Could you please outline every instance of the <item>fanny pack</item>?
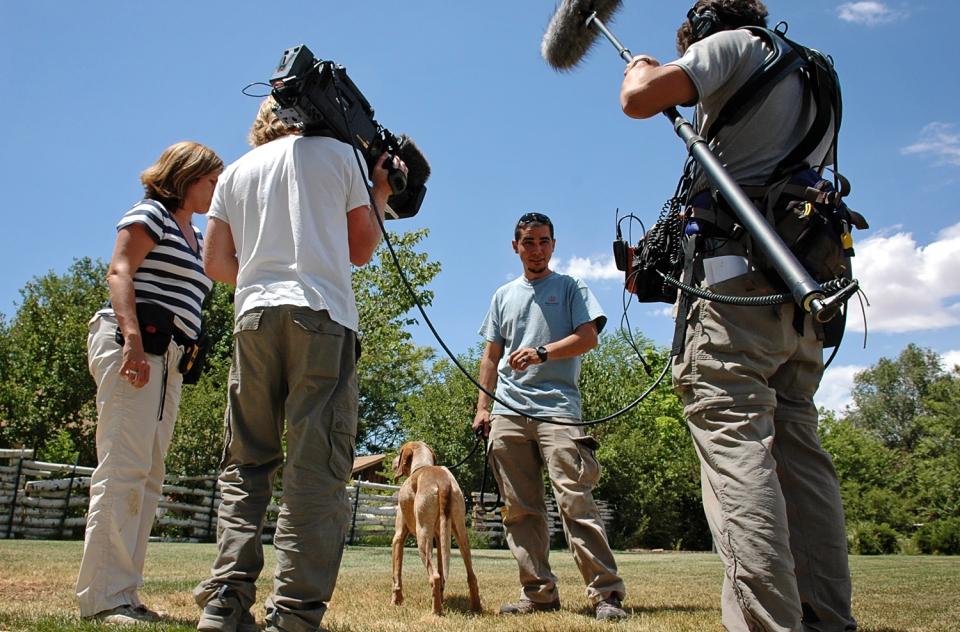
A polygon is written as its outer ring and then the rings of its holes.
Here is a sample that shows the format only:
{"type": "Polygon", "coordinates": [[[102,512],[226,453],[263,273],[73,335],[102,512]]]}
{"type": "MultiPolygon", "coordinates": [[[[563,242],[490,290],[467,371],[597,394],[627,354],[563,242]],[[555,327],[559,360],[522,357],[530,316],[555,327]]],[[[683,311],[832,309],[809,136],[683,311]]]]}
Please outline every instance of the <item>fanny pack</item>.
{"type": "MultiPolygon", "coordinates": [[[[202,332],[196,341],[192,341],[183,336],[175,326],[173,313],[159,305],[151,303],[136,303],[136,311],[144,352],[153,355],[164,355],[172,340],[183,346],[184,350],[177,369],[183,376],[183,384],[194,384],[198,381],[204,366],[209,340],[202,332]]],[[[124,336],[118,326],[115,333],[115,340],[121,347],[124,343],[124,336]]]]}
{"type": "MultiPolygon", "coordinates": [[[[142,345],[145,353],[156,355],[164,355],[173,337],[175,328],[173,321],[174,316],[170,311],[161,306],[150,303],[136,303],[136,313],[142,340],[142,345]]],[[[123,347],[124,337],[118,325],[115,335],[115,341],[123,347]]]]}

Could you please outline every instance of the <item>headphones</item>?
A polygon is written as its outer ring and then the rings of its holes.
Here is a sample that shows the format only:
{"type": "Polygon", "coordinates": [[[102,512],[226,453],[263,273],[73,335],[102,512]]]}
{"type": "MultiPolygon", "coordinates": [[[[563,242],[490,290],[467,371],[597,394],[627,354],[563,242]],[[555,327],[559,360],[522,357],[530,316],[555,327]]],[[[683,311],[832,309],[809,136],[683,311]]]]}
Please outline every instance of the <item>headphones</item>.
{"type": "Polygon", "coordinates": [[[722,29],[722,25],[716,13],[711,9],[703,9],[701,13],[697,13],[695,9],[691,8],[687,14],[687,18],[691,26],[694,42],[699,41],[716,32],[722,29]]]}

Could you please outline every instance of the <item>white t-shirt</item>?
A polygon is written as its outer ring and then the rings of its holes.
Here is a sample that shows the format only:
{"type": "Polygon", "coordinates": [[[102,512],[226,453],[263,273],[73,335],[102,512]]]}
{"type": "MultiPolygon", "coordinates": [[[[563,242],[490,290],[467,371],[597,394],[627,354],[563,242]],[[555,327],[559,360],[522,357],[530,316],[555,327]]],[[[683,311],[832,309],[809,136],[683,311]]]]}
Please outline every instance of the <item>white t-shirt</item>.
{"type": "Polygon", "coordinates": [[[358,330],[359,318],[351,283],[347,225],[347,212],[369,204],[365,168],[360,167],[351,146],[328,137],[287,136],[255,148],[225,169],[217,184],[208,216],[226,222],[231,228],[239,264],[235,302],[236,318],[254,307],[288,305],[306,306],[316,310],[328,310],[331,319],[354,331],[358,330]]]}
{"type": "MultiPolygon", "coordinates": [[[[777,84],[766,97],[749,109],[737,122],[727,125],[711,143],[711,148],[733,178],[740,184],[762,185],[780,161],[800,143],[813,122],[815,107],[804,96],[804,88],[799,73],[793,73],[777,84]]],[[[705,134],[726,103],[763,63],[770,50],[762,39],[743,29],[719,32],[691,45],[680,59],[669,63],[683,69],[696,87],[699,97],[696,109],[697,130],[701,135],[705,134]]],[[[809,164],[820,164],[832,140],[832,123],[821,144],[808,157],[809,164]]],[[[693,186],[694,191],[702,190],[708,185],[702,180],[693,186]]]]}

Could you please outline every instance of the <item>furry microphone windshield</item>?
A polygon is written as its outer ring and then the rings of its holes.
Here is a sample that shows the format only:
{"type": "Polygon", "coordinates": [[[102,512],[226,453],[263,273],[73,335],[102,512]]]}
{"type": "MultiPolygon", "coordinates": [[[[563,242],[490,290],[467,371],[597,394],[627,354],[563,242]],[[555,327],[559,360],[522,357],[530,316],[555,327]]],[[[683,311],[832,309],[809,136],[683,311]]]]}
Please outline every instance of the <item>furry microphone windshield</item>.
{"type": "Polygon", "coordinates": [[[599,34],[597,30],[586,25],[588,19],[593,13],[602,22],[607,22],[622,4],[621,0],[563,0],[558,7],[547,28],[541,46],[542,55],[549,65],[558,70],[568,70],[578,64],[589,51],[599,34]]]}

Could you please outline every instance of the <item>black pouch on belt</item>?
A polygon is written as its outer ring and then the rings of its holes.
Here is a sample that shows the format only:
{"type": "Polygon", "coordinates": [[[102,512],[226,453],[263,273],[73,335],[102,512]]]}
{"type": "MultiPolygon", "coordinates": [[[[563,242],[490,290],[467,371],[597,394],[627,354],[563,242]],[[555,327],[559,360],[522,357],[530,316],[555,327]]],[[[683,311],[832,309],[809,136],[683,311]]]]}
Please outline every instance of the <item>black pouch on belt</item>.
{"type": "MultiPolygon", "coordinates": [[[[157,355],[162,355],[166,352],[174,333],[173,313],[161,306],[150,303],[137,303],[136,312],[140,330],[142,343],[145,353],[157,355]]],[[[115,336],[116,342],[122,346],[125,341],[121,331],[118,326],[115,336]]]]}
{"type": "Polygon", "coordinates": [[[183,384],[196,384],[198,381],[203,370],[209,345],[209,339],[205,334],[201,333],[197,340],[187,343],[184,347],[184,351],[179,364],[178,369],[183,376],[183,384]]]}

